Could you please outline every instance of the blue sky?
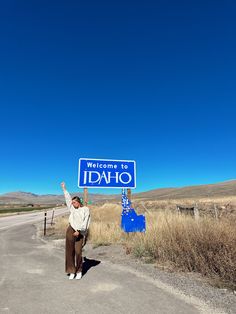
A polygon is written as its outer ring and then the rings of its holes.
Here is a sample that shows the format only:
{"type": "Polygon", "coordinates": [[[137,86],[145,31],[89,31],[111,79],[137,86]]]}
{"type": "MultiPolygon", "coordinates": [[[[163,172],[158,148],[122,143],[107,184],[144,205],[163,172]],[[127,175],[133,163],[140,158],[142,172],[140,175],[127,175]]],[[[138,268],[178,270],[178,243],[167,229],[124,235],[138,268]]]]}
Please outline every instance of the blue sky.
{"type": "MultiPolygon", "coordinates": [[[[82,157],[137,160],[137,192],[157,188],[212,183],[236,178],[235,158],[236,148],[236,129],[235,125],[236,107],[236,5],[234,1],[54,1],[28,1],[8,0],[0,3],[0,138],[1,142],[0,159],[0,193],[19,190],[37,193],[61,193],[59,183],[65,179],[69,190],[77,191],[78,159],[82,157]]],[[[108,194],[117,190],[106,190],[108,194]]],[[[97,189],[91,192],[105,192],[97,189]]]]}

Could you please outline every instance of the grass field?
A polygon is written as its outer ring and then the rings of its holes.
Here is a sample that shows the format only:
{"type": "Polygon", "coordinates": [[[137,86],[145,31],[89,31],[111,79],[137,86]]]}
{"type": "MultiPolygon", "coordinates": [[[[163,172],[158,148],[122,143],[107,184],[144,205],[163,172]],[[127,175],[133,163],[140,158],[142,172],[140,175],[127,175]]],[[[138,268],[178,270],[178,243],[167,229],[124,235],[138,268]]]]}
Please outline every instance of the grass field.
{"type": "Polygon", "coordinates": [[[49,207],[18,207],[14,208],[16,207],[10,208],[0,208],[0,215],[2,214],[13,213],[28,212],[38,210],[42,210],[46,209],[53,208],[52,206],[47,206],[49,207]]]}
{"type": "MultiPolygon", "coordinates": [[[[91,224],[89,232],[89,240],[96,246],[117,243],[123,244],[127,253],[131,253],[147,262],[154,262],[159,266],[180,271],[193,272],[200,273],[210,279],[216,285],[220,287],[229,287],[236,290],[236,233],[235,231],[236,219],[229,219],[228,215],[224,215],[217,219],[207,216],[201,216],[199,220],[195,220],[191,217],[184,215],[179,215],[174,211],[159,209],[149,211],[147,209],[145,214],[146,218],[147,229],[145,233],[133,233],[128,236],[121,230],[120,225],[121,205],[105,204],[99,207],[97,206],[91,206],[91,224]]],[[[55,227],[56,233],[64,236],[66,228],[68,224],[68,217],[57,219],[55,227]]]]}

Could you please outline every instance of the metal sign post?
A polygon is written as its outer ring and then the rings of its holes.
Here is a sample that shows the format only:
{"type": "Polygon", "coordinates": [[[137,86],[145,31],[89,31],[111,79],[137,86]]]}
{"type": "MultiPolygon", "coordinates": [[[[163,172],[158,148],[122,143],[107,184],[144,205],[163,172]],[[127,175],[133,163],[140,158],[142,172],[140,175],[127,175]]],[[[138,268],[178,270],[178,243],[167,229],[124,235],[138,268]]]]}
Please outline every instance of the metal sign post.
{"type": "Polygon", "coordinates": [[[87,206],[88,202],[88,188],[84,188],[83,201],[83,205],[86,206],[87,206]]]}
{"type": "Polygon", "coordinates": [[[127,196],[129,200],[130,202],[131,200],[131,189],[127,189],[127,196]]]}

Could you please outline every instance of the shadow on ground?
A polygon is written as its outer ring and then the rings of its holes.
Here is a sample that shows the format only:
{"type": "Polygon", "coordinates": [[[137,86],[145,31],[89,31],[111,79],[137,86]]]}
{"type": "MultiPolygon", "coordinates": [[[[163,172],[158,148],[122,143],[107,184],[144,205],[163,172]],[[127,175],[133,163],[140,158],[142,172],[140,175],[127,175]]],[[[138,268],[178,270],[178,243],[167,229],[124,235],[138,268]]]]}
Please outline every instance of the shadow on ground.
{"type": "Polygon", "coordinates": [[[91,267],[94,267],[101,263],[102,262],[97,260],[91,259],[87,259],[89,258],[84,257],[83,267],[82,272],[83,277],[91,267]]]}

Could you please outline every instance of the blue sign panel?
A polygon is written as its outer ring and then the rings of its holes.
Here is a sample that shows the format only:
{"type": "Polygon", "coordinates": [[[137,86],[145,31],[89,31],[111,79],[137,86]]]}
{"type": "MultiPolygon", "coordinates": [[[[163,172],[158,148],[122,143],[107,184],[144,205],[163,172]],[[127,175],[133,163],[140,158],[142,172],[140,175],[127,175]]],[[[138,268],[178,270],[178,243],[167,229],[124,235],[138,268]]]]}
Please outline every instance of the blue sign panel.
{"type": "Polygon", "coordinates": [[[101,159],[79,158],[79,166],[78,185],[79,187],[102,188],[136,188],[136,165],[135,161],[127,160],[115,160],[101,159]]]}
{"type": "Polygon", "coordinates": [[[146,230],[146,223],[145,216],[143,215],[139,215],[135,212],[134,208],[131,207],[131,203],[126,194],[124,190],[123,189],[122,196],[122,206],[121,223],[121,227],[124,231],[128,233],[131,232],[145,232],[146,230]]]}

